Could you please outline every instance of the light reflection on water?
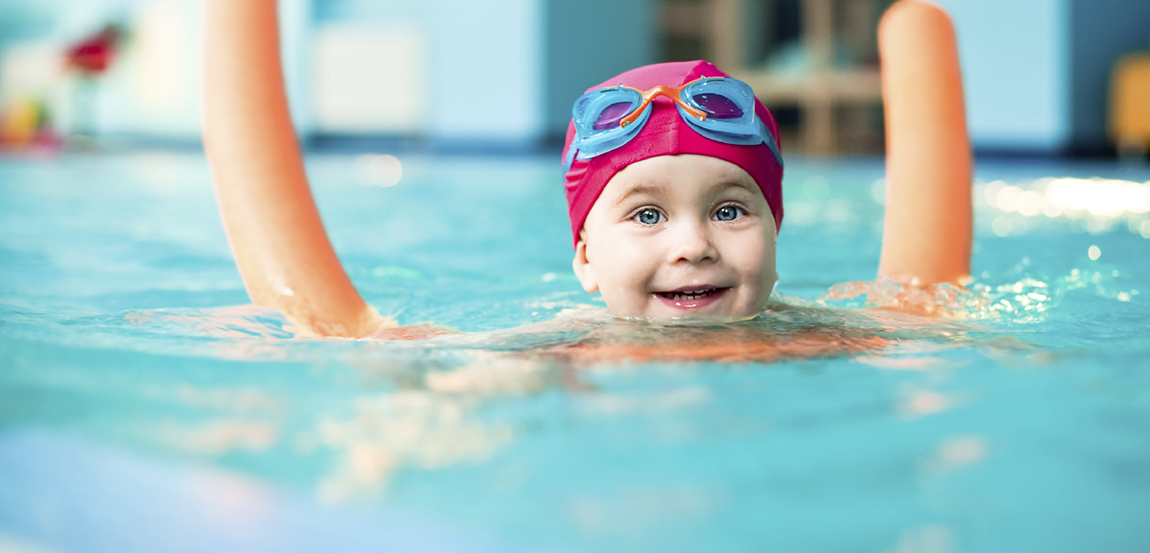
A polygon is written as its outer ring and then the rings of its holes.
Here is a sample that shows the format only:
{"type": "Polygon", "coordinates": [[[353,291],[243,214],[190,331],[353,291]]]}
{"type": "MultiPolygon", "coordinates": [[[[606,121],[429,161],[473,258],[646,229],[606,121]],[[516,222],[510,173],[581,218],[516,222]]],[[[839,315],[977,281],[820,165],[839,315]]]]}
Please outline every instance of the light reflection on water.
{"type": "MultiPolygon", "coordinates": [[[[1043,172],[990,174],[977,185],[975,278],[964,287],[919,288],[873,277],[881,238],[881,164],[789,162],[779,258],[781,303],[754,321],[698,327],[611,321],[570,275],[562,196],[554,181],[554,160],[403,159],[403,181],[387,188],[355,180],[362,169],[346,157],[317,157],[309,166],[323,214],[352,278],[371,303],[406,324],[435,322],[463,332],[426,341],[381,343],[303,338],[273,311],[248,306],[221,232],[202,159],[164,154],[152,157],[66,159],[52,166],[16,160],[0,164],[0,326],[0,439],[24,428],[102,445],[139,462],[210,468],[250,483],[236,488],[239,511],[256,488],[267,529],[291,526],[281,490],[318,509],[363,508],[361,522],[330,523],[322,532],[353,532],[399,512],[466,537],[497,536],[506,548],[603,549],[959,550],[1054,535],[1048,549],[1127,548],[1148,538],[1135,519],[1147,510],[1150,485],[1146,319],[1150,244],[1143,236],[1145,177],[1034,179],[1043,172]]],[[[0,533],[51,546],[56,524],[122,528],[99,512],[20,519],[17,500],[0,492],[0,533]]],[[[85,486],[43,485],[80,505],[85,486]]],[[[24,451],[72,451],[81,466],[99,455],[57,445],[24,451]]],[[[136,538],[120,549],[164,547],[162,538],[136,538]]],[[[165,468],[169,481],[191,482],[186,469],[165,468]]]]}

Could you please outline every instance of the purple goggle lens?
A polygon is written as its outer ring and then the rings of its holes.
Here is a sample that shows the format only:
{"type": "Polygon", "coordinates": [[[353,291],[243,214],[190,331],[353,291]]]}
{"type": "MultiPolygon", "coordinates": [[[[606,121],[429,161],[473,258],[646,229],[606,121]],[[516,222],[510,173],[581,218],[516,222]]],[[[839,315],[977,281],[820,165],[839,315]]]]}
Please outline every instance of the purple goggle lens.
{"type": "Polygon", "coordinates": [[[611,105],[605,108],[599,115],[592,127],[595,130],[605,130],[619,127],[620,120],[627,116],[631,111],[632,104],[629,102],[619,102],[611,105]]]}
{"type": "Polygon", "coordinates": [[[738,118],[743,116],[743,110],[738,107],[732,100],[723,95],[717,94],[704,93],[693,96],[693,100],[697,107],[706,113],[708,117],[712,117],[718,119],[725,119],[738,118]]]}

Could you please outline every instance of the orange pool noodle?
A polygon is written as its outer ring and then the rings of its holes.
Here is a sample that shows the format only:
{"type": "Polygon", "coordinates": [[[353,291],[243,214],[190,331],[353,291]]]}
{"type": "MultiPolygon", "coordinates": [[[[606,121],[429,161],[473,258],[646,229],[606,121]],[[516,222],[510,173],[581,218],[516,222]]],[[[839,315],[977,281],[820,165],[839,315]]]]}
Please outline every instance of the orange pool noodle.
{"type": "Polygon", "coordinates": [[[882,67],[882,83],[886,125],[887,185],[884,242],[879,271],[880,276],[911,278],[924,284],[960,281],[970,273],[972,160],[965,115],[962,80],[953,27],[947,14],[936,5],[921,0],[902,0],[888,8],[879,25],[879,44],[882,67]]]}
{"type": "Polygon", "coordinates": [[[280,61],[275,0],[205,0],[204,5],[204,145],[209,158],[223,221],[247,291],[254,303],[277,308],[303,332],[329,336],[358,337],[370,334],[388,323],[363,301],[347,276],[330,243],[311,194],[289,113],[280,61]]]}

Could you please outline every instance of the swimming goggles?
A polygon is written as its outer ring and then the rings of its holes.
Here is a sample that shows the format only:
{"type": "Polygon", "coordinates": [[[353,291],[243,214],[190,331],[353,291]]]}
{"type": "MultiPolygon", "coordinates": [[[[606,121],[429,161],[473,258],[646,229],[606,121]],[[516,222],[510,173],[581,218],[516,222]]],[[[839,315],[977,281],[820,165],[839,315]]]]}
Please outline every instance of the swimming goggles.
{"type": "Polygon", "coordinates": [[[622,85],[593,90],[581,96],[572,107],[576,136],[569,149],[564,165],[564,173],[569,170],[575,159],[586,160],[621,147],[638,135],[648,120],[652,111],[652,101],[660,95],[673,99],[683,120],[702,136],[719,142],[736,145],[755,145],[765,143],[780,166],[784,164],[777,143],[762,121],[755,114],[755,96],[749,85],[733,78],[701,77],[676,88],[660,85],[645,91],[622,85]]]}

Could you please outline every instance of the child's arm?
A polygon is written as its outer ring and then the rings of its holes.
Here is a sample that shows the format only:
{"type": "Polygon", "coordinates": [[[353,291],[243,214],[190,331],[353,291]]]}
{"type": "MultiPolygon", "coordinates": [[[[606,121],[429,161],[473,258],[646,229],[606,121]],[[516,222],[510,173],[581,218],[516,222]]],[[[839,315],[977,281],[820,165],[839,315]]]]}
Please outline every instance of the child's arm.
{"type": "Polygon", "coordinates": [[[310,192],[288,110],[279,55],[279,43],[275,0],[204,0],[204,140],[223,220],[237,264],[252,302],[276,308],[304,330],[327,336],[360,337],[374,332],[389,321],[364,302],[347,277],[329,241],[310,192]]]}
{"type": "Polygon", "coordinates": [[[947,14],[934,4],[917,0],[902,0],[888,9],[879,26],[879,42],[882,65],[882,78],[887,140],[887,186],[884,236],[879,276],[909,277],[922,284],[958,282],[970,274],[971,238],[971,152],[965,118],[962,81],[952,24],[947,14]]]}

